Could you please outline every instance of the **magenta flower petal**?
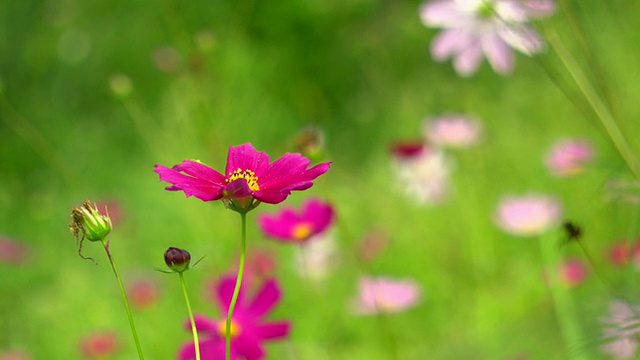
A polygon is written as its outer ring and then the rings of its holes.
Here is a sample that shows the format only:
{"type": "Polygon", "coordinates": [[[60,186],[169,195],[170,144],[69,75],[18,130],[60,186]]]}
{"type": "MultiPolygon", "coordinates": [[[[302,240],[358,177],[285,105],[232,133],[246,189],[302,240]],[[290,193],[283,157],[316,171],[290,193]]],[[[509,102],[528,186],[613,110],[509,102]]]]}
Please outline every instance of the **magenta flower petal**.
{"type": "Polygon", "coordinates": [[[265,339],[273,339],[280,338],[288,336],[291,327],[291,323],[287,321],[281,321],[279,322],[273,322],[262,324],[256,327],[256,332],[260,338],[265,339]]]}
{"type": "Polygon", "coordinates": [[[190,160],[186,160],[181,163],[171,168],[158,164],[155,165],[155,170],[160,176],[160,180],[174,184],[165,189],[173,191],[183,190],[187,197],[194,196],[204,201],[216,200],[222,197],[220,190],[225,184],[225,180],[224,176],[215,170],[210,168],[203,164],[190,160]]]}
{"type": "Polygon", "coordinates": [[[289,207],[283,207],[279,214],[260,214],[258,217],[258,222],[262,231],[269,236],[281,239],[289,239],[291,236],[293,228],[298,221],[298,217],[293,208],[289,207]]]}
{"type": "MultiPolygon", "coordinates": [[[[200,339],[199,342],[200,353],[202,359],[220,360],[224,359],[225,351],[225,342],[215,339],[200,339]]],[[[177,356],[178,360],[191,360],[195,359],[195,347],[193,342],[187,342],[182,345],[179,350],[177,356]]],[[[232,359],[235,358],[232,354],[232,359]]]]}
{"type": "Polygon", "coordinates": [[[270,162],[270,157],[265,152],[257,151],[249,142],[238,146],[230,146],[228,154],[226,169],[226,176],[230,176],[235,171],[239,169],[242,171],[249,169],[253,171],[258,177],[264,173],[270,162]]]}
{"type": "Polygon", "coordinates": [[[330,163],[327,162],[319,164],[307,170],[310,160],[297,153],[288,153],[273,162],[263,176],[260,183],[260,190],[254,194],[255,198],[263,202],[270,203],[278,203],[282,201],[294,190],[305,190],[309,188],[313,185],[312,180],[324,173],[329,169],[330,163]]]}
{"type": "Polygon", "coordinates": [[[306,203],[304,207],[302,216],[307,219],[313,224],[314,228],[320,231],[325,229],[329,226],[332,221],[334,216],[334,212],[333,207],[317,199],[313,198],[306,203]]]}
{"type": "Polygon", "coordinates": [[[235,339],[234,346],[237,349],[238,353],[242,354],[243,358],[247,360],[258,360],[263,359],[265,355],[265,351],[261,345],[260,341],[256,334],[243,332],[235,339]]]}
{"type": "Polygon", "coordinates": [[[261,289],[255,296],[252,302],[247,308],[247,312],[251,313],[254,316],[258,317],[263,316],[269,312],[277,303],[280,299],[281,295],[281,291],[276,281],[271,279],[264,283],[261,289]]]}
{"type": "MultiPolygon", "coordinates": [[[[194,314],[194,320],[198,331],[205,331],[203,332],[216,331],[218,328],[218,323],[208,318],[203,315],[198,314],[194,314]]],[[[183,325],[186,330],[191,330],[191,323],[189,319],[186,319],[183,325]]]]}
{"type": "Polygon", "coordinates": [[[283,208],[279,213],[273,214],[261,214],[258,218],[259,225],[264,234],[273,238],[286,241],[299,242],[303,242],[314,236],[322,233],[333,223],[334,213],[333,207],[329,204],[315,198],[311,198],[305,202],[299,212],[289,207],[283,208]]]}
{"type": "MultiPolygon", "coordinates": [[[[225,313],[228,311],[232,298],[235,286],[236,281],[235,277],[229,276],[224,276],[218,283],[215,288],[216,294],[216,298],[221,308],[225,313]]],[[[241,300],[242,290],[242,286],[240,294],[239,292],[236,308],[242,307],[241,300]]]]}

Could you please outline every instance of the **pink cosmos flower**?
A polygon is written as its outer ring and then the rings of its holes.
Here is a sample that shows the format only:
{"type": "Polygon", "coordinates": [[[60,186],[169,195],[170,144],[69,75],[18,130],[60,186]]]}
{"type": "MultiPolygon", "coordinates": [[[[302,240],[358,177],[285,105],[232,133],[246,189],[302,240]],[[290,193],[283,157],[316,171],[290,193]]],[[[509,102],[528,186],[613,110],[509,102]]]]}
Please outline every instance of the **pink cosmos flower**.
{"type": "Polygon", "coordinates": [[[450,161],[443,152],[435,148],[429,147],[423,142],[408,142],[393,145],[391,151],[394,156],[393,161],[393,172],[397,179],[395,182],[406,195],[413,198],[420,204],[435,204],[443,201],[449,192],[451,166],[450,161]]]}
{"type": "Polygon", "coordinates": [[[420,297],[420,287],[414,280],[398,280],[385,277],[364,277],[360,280],[359,287],[359,294],[352,302],[352,308],[355,313],[365,315],[379,313],[391,313],[403,311],[416,305],[420,297]]]}
{"type": "MultiPolygon", "coordinates": [[[[288,337],[291,325],[288,321],[265,322],[261,319],[277,304],[281,296],[280,285],[273,279],[265,282],[250,302],[245,297],[245,286],[241,287],[237,303],[232,317],[231,328],[231,359],[257,360],[263,359],[266,355],[262,342],[266,340],[273,340],[288,337]]],[[[200,340],[200,352],[202,360],[225,360],[225,340],[226,318],[211,319],[201,315],[195,315],[196,328],[198,329],[200,340]]],[[[226,314],[233,294],[235,283],[235,277],[225,276],[218,283],[216,289],[216,297],[221,313],[226,314]]],[[[195,349],[193,343],[189,342],[183,345],[178,353],[178,360],[190,360],[195,359],[195,349]]],[[[188,319],[184,325],[186,329],[192,329],[188,319]]]]}
{"type": "Polygon", "coordinates": [[[109,332],[95,332],[80,340],[81,351],[85,357],[90,359],[105,358],[113,355],[119,350],[119,346],[115,332],[107,331],[109,332]]]}
{"type": "Polygon", "coordinates": [[[329,169],[330,163],[324,162],[309,168],[310,160],[298,153],[287,153],[272,163],[268,154],[256,150],[250,143],[229,147],[226,169],[224,174],[197,161],[187,159],[171,168],[158,164],[154,167],[161,180],[171,183],[167,190],[176,191],[183,191],[187,197],[194,196],[204,201],[210,201],[224,199],[233,201],[237,199],[241,210],[251,210],[245,208],[245,201],[254,199],[260,202],[275,204],[282,202],[295,190],[304,190],[309,188],[313,185],[312,181],[329,169]]]}
{"type": "Polygon", "coordinates": [[[504,230],[514,235],[527,236],[534,236],[542,233],[559,223],[561,214],[561,207],[558,201],[554,198],[550,196],[537,194],[530,194],[523,196],[509,196],[505,197],[500,201],[496,218],[497,224],[504,230]]]}
{"type": "Polygon", "coordinates": [[[567,259],[560,263],[558,268],[560,280],[569,287],[573,287],[578,285],[585,281],[589,275],[589,271],[584,262],[579,259],[567,259]]]}
{"type": "Polygon", "coordinates": [[[139,279],[130,283],[127,287],[127,293],[131,302],[132,307],[139,309],[147,308],[153,305],[158,300],[159,296],[159,290],[157,285],[154,281],[147,279],[139,279]]]}
{"type": "Polygon", "coordinates": [[[324,232],[330,226],[333,221],[335,214],[332,205],[317,198],[311,198],[303,203],[299,211],[291,207],[283,207],[277,214],[260,214],[258,217],[258,223],[263,233],[267,236],[287,242],[294,242],[299,243],[304,242],[316,235],[324,232]]]}
{"type": "Polygon", "coordinates": [[[594,151],[592,146],[588,141],[582,140],[563,140],[555,144],[554,144],[545,159],[545,163],[553,175],[560,177],[573,175],[582,171],[585,164],[592,160],[594,155],[594,151]]]}
{"type": "Polygon", "coordinates": [[[532,18],[546,16],[555,10],[553,0],[433,0],[422,5],[420,12],[421,20],[425,26],[445,29],[435,37],[431,45],[431,53],[436,61],[443,61],[452,57],[455,70],[462,76],[469,76],[477,70],[484,55],[496,73],[505,74],[511,72],[514,62],[511,48],[530,56],[542,50],[543,42],[537,32],[527,24],[532,18]]]}
{"type": "Polygon", "coordinates": [[[603,340],[608,342],[601,347],[602,351],[609,354],[616,359],[630,359],[634,357],[638,346],[638,335],[640,335],[640,307],[636,306],[632,306],[622,301],[617,300],[611,302],[609,306],[609,316],[601,320],[605,326],[603,330],[603,340]]]}
{"type": "Polygon", "coordinates": [[[7,237],[0,236],[0,262],[11,264],[21,264],[26,260],[28,255],[28,251],[27,246],[23,244],[7,237]]]}
{"type": "Polygon", "coordinates": [[[443,116],[427,120],[424,125],[424,130],[425,136],[431,143],[439,146],[455,148],[466,148],[475,144],[479,139],[481,132],[481,128],[480,124],[476,119],[460,114],[445,114],[443,116]]]}

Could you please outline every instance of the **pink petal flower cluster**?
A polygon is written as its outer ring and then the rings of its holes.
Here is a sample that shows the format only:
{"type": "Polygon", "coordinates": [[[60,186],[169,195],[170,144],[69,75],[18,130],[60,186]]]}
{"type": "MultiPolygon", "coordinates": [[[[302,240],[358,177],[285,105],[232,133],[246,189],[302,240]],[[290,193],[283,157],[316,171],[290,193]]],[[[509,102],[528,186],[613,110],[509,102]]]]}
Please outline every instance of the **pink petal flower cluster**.
{"type": "Polygon", "coordinates": [[[316,235],[320,234],[327,230],[334,220],[335,214],[333,207],[328,203],[316,198],[310,198],[304,202],[299,211],[291,207],[283,207],[278,213],[272,214],[259,214],[258,219],[259,227],[266,236],[287,242],[292,242],[299,243],[304,242],[316,235]]]}
{"type": "MultiPolygon", "coordinates": [[[[279,302],[281,295],[281,289],[275,279],[266,281],[251,300],[246,300],[246,287],[242,285],[232,318],[231,327],[231,359],[257,360],[265,358],[266,354],[262,343],[266,340],[282,339],[288,336],[291,325],[288,321],[265,321],[261,319],[279,302]]],[[[195,321],[199,336],[201,360],[225,360],[225,345],[226,315],[224,318],[212,319],[202,315],[194,315],[195,321]]],[[[227,314],[235,286],[235,277],[225,276],[218,283],[215,289],[218,306],[222,314],[227,314]]],[[[195,360],[195,347],[191,341],[182,346],[178,353],[178,360],[195,360]]],[[[191,329],[191,323],[187,320],[184,325],[186,329],[191,329]]]]}
{"type": "Polygon", "coordinates": [[[439,117],[425,120],[424,129],[425,138],[432,144],[443,147],[458,148],[467,148],[473,145],[479,140],[482,130],[480,123],[477,119],[465,115],[464,114],[445,114],[439,117]]]}
{"type": "Polygon", "coordinates": [[[450,161],[443,151],[436,148],[427,146],[424,141],[414,141],[416,142],[399,143],[392,146],[391,151],[394,156],[392,165],[396,180],[395,182],[406,195],[415,199],[418,204],[435,204],[443,201],[449,193],[451,166],[450,161]]]}
{"type": "Polygon", "coordinates": [[[640,307],[636,306],[632,306],[625,302],[617,300],[611,302],[609,306],[609,316],[602,320],[604,325],[603,334],[603,339],[606,343],[601,348],[602,351],[609,354],[615,359],[630,359],[635,357],[638,345],[638,337],[640,334],[640,319],[638,314],[640,314],[640,307]]]}
{"type": "Polygon", "coordinates": [[[549,15],[556,9],[552,0],[432,0],[422,5],[419,13],[424,26],[445,29],[435,37],[431,45],[431,52],[434,59],[441,62],[452,57],[455,70],[462,76],[468,76],[476,72],[485,56],[496,73],[506,74],[512,71],[514,62],[512,48],[529,56],[542,50],[543,42],[539,35],[528,23],[534,18],[549,15]]]}
{"type": "Polygon", "coordinates": [[[496,222],[505,231],[512,234],[522,236],[534,236],[539,235],[553,227],[559,224],[561,215],[561,207],[559,202],[554,198],[547,195],[533,194],[529,194],[524,196],[508,196],[503,198],[498,205],[498,210],[496,216],[496,222]]]}
{"type": "Polygon", "coordinates": [[[364,277],[360,280],[359,287],[359,293],[356,298],[352,301],[352,308],[355,313],[364,315],[380,313],[391,313],[400,312],[412,307],[418,303],[420,296],[420,287],[415,281],[407,279],[402,280],[398,280],[386,277],[364,277]]]}
{"type": "Polygon", "coordinates": [[[545,159],[545,163],[553,175],[560,177],[564,177],[574,175],[582,171],[585,165],[593,159],[594,155],[594,151],[592,146],[588,141],[582,140],[563,140],[554,144],[545,159]]]}
{"type": "Polygon", "coordinates": [[[295,190],[304,190],[309,188],[313,185],[312,181],[329,169],[330,163],[324,162],[309,168],[310,160],[298,153],[287,153],[273,162],[265,152],[258,151],[249,143],[231,147],[229,149],[225,173],[223,174],[197,161],[187,159],[171,168],[156,163],[155,170],[159,175],[161,180],[171,183],[167,190],[176,191],[183,191],[187,197],[194,196],[204,201],[210,201],[223,199],[240,200],[253,199],[267,203],[276,204],[283,201],[295,190]]]}

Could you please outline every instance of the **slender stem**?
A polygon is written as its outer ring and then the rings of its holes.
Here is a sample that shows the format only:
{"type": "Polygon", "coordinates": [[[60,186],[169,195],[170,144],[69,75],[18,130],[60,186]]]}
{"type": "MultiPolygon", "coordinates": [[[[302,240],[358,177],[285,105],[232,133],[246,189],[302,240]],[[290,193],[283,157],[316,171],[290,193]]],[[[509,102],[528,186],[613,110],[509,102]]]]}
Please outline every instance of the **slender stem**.
{"type": "Polygon", "coordinates": [[[108,241],[102,241],[107,255],[121,292],[125,307],[128,318],[129,323],[140,360],[143,360],[144,358],[142,350],[137,333],[130,308],[127,298],[125,290],[120,276],[115,263],[109,249],[109,245],[108,241]]]}
{"type": "Polygon", "coordinates": [[[635,177],[640,180],[640,166],[622,132],[618,126],[614,117],[585,75],[581,70],[579,65],[568,50],[563,44],[558,35],[552,31],[548,31],[548,40],[573,79],[598,117],[614,145],[635,177]]]}
{"type": "MultiPolygon", "coordinates": [[[[568,348],[580,342],[582,338],[580,332],[578,318],[576,314],[570,294],[561,284],[557,270],[560,259],[560,255],[553,233],[546,236],[540,236],[539,243],[541,253],[546,270],[548,285],[551,294],[561,333],[568,348]]],[[[584,354],[578,353],[573,353],[569,355],[571,359],[585,359],[584,354]]]]}
{"type": "Polygon", "coordinates": [[[187,292],[184,279],[182,271],[179,274],[183,292],[185,299],[189,317],[190,319],[192,330],[194,342],[196,360],[200,360],[200,350],[197,330],[193,314],[187,292]]]}
{"type": "Polygon", "coordinates": [[[231,324],[233,312],[237,301],[242,281],[244,268],[246,243],[246,213],[240,211],[241,219],[241,247],[240,258],[236,281],[234,290],[228,312],[225,330],[226,348],[225,355],[226,353],[226,360],[230,360],[231,348],[231,324]]]}

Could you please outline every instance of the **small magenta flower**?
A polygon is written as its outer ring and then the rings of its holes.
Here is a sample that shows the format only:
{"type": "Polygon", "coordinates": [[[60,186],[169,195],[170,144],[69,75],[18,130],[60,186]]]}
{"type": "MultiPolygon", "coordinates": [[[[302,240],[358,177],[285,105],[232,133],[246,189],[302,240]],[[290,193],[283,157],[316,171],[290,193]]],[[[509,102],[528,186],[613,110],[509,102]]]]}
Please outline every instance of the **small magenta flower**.
{"type": "Polygon", "coordinates": [[[582,140],[563,140],[553,145],[544,162],[554,176],[563,177],[574,175],[580,173],[584,168],[586,164],[593,160],[594,152],[592,145],[588,141],[582,140]]]}
{"type": "Polygon", "coordinates": [[[459,114],[447,114],[431,119],[427,119],[424,125],[424,133],[429,142],[438,146],[453,148],[467,148],[473,145],[479,140],[482,130],[482,128],[478,120],[468,116],[459,114]]]}
{"type": "Polygon", "coordinates": [[[419,13],[424,26],[445,29],[435,37],[431,45],[431,54],[436,61],[443,61],[453,57],[454,69],[462,76],[469,76],[477,71],[484,56],[488,61],[496,73],[505,74],[511,72],[514,63],[512,49],[530,55],[540,52],[543,46],[543,41],[538,34],[529,24],[532,18],[545,16],[556,10],[551,0],[432,0],[422,5],[419,13]]]}
{"type": "Polygon", "coordinates": [[[165,252],[164,257],[166,265],[174,272],[181,273],[189,269],[189,265],[191,260],[191,256],[189,252],[185,250],[178,248],[173,247],[169,247],[165,252]]]}
{"type": "MultiPolygon", "coordinates": [[[[272,279],[265,282],[255,295],[251,301],[244,298],[245,287],[241,286],[240,295],[231,322],[231,359],[259,360],[265,358],[266,354],[262,343],[266,340],[282,339],[288,336],[291,325],[288,321],[266,321],[262,319],[279,301],[281,296],[281,290],[276,280],[272,279]]],[[[225,359],[225,336],[226,318],[213,319],[200,315],[195,315],[195,321],[200,337],[201,359],[225,359]]],[[[226,275],[218,283],[215,290],[216,297],[220,310],[223,314],[227,313],[234,289],[235,278],[226,275]]],[[[195,359],[195,349],[193,343],[185,343],[178,352],[178,360],[190,360],[195,359]]],[[[191,324],[187,322],[184,326],[190,329],[191,324]]]]}
{"type": "Polygon", "coordinates": [[[407,279],[401,280],[392,279],[387,277],[364,277],[360,280],[359,287],[359,293],[356,298],[352,301],[352,309],[355,313],[364,315],[380,313],[393,313],[403,311],[416,305],[420,298],[420,287],[415,281],[407,279]]]}
{"type": "Polygon", "coordinates": [[[226,169],[224,174],[197,161],[187,159],[171,168],[158,164],[154,167],[161,180],[173,184],[165,189],[173,191],[183,191],[187,197],[194,196],[204,201],[210,201],[223,199],[230,209],[240,212],[246,212],[253,209],[261,202],[276,204],[283,201],[295,190],[305,190],[313,186],[313,180],[328,170],[331,162],[324,162],[309,168],[310,160],[298,153],[287,153],[272,163],[267,153],[258,151],[249,143],[229,147],[226,169]]]}
{"type": "Polygon", "coordinates": [[[522,236],[535,236],[540,234],[559,224],[561,213],[561,207],[558,201],[554,198],[550,196],[537,194],[530,194],[523,196],[508,196],[503,198],[499,203],[496,218],[497,224],[505,231],[512,234],[522,236]]]}
{"type": "Polygon", "coordinates": [[[317,198],[310,198],[302,204],[301,209],[298,211],[292,207],[283,207],[278,213],[272,214],[260,214],[258,217],[258,222],[261,229],[264,234],[269,237],[287,242],[294,242],[299,243],[304,242],[316,235],[323,233],[332,223],[335,215],[332,205],[317,198]]]}
{"type": "Polygon", "coordinates": [[[567,259],[560,263],[558,267],[559,277],[562,282],[569,287],[574,287],[584,282],[589,276],[589,272],[587,267],[584,262],[576,258],[567,259]]]}
{"type": "Polygon", "coordinates": [[[104,215],[97,209],[97,205],[88,201],[84,201],[81,206],[73,209],[71,215],[70,230],[73,235],[77,237],[81,236],[90,241],[104,241],[111,230],[112,225],[109,215],[104,215]]]}

